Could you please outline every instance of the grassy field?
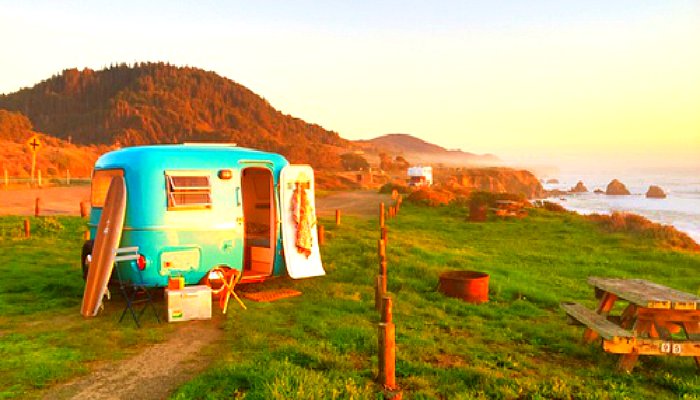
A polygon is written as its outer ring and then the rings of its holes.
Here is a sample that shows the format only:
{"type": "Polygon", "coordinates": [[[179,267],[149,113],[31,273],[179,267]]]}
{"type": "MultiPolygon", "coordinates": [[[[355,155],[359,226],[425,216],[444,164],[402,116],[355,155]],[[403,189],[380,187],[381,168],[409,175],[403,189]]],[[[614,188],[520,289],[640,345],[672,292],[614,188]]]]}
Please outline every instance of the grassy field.
{"type": "Polygon", "coordinates": [[[21,239],[19,235],[24,217],[0,217],[0,324],[0,398],[33,398],[41,395],[42,391],[54,384],[88,372],[93,362],[123,358],[138,351],[144,346],[164,340],[171,327],[166,324],[156,325],[146,317],[147,329],[137,330],[132,322],[117,323],[121,306],[109,301],[103,317],[84,321],[79,312],[83,291],[83,284],[79,261],[85,221],[75,217],[55,218],[30,218],[32,229],[32,239],[21,239]]]}
{"type": "MultiPolygon", "coordinates": [[[[599,346],[581,345],[582,328],[567,325],[557,303],[570,299],[594,307],[593,289],[585,283],[590,275],[645,278],[698,294],[700,255],[661,249],[651,239],[601,232],[596,225],[576,215],[534,211],[528,219],[477,224],[465,222],[465,210],[456,208],[433,209],[405,206],[399,218],[389,221],[389,290],[394,293],[398,349],[397,376],[407,398],[696,398],[700,396],[700,382],[692,359],[644,358],[632,375],[615,372],[616,357],[603,353],[599,346]],[[490,303],[476,306],[443,297],[436,291],[439,272],[454,269],[470,269],[488,272],[491,276],[490,303]]],[[[376,372],[376,324],[379,318],[373,310],[372,280],[376,273],[376,221],[345,218],[338,228],[325,221],[330,238],[323,252],[328,277],[296,282],[282,281],[269,286],[292,286],[305,292],[303,297],[272,303],[249,303],[249,309],[227,319],[228,346],[222,350],[221,360],[206,373],[180,388],[173,398],[233,398],[262,399],[309,398],[372,398],[378,389],[371,383],[376,372]]]]}
{"type": "MultiPolygon", "coordinates": [[[[406,398],[613,398],[700,398],[700,379],[691,358],[642,358],[632,375],[615,371],[616,357],[602,352],[599,346],[580,344],[582,328],[568,325],[558,302],[572,300],[593,307],[596,301],[586,279],[590,275],[645,278],[699,295],[700,254],[663,249],[650,238],[602,232],[599,226],[576,215],[535,210],[524,220],[467,223],[464,209],[446,207],[434,209],[405,205],[399,218],[389,221],[389,289],[394,295],[394,321],[397,327],[397,376],[406,398]],[[458,269],[480,270],[491,274],[490,303],[473,305],[441,296],[436,290],[439,272],[458,269]]],[[[378,398],[379,388],[375,385],[377,313],[373,310],[373,282],[377,269],[376,250],[377,220],[345,218],[338,228],[326,219],[327,246],[322,250],[327,277],[296,281],[277,279],[261,286],[301,289],[303,296],[270,303],[247,302],[248,311],[233,307],[225,322],[226,336],[217,361],[205,372],[179,388],[172,398],[321,399],[378,398]]],[[[0,397],[27,397],[45,387],[86,372],[90,361],[122,358],[166,337],[172,327],[152,324],[137,332],[131,324],[117,325],[118,310],[107,310],[104,317],[85,321],[78,314],[82,285],[78,263],[82,222],[79,218],[58,218],[30,240],[0,238],[0,381],[0,397]]]]}

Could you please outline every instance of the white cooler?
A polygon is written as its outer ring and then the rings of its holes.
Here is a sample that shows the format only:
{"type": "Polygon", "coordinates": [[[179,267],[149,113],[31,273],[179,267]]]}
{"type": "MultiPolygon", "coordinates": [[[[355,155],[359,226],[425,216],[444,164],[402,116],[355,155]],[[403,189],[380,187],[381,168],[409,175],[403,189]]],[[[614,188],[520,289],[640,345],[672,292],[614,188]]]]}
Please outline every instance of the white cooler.
{"type": "Polygon", "coordinates": [[[166,289],[165,294],[167,302],[168,314],[168,322],[173,322],[193,320],[211,319],[212,311],[212,299],[211,288],[205,285],[197,285],[195,286],[188,286],[182,289],[176,290],[170,290],[166,289]]]}

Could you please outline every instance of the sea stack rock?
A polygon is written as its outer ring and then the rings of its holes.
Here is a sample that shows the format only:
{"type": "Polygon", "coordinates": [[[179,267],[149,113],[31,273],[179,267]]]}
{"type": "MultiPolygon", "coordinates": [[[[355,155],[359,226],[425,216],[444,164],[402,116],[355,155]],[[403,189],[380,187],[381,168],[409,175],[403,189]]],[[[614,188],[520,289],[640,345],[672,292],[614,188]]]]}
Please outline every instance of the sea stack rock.
{"type": "Polygon", "coordinates": [[[558,179],[549,179],[545,182],[548,184],[559,184],[559,183],[558,179]]]}
{"type": "Polygon", "coordinates": [[[606,195],[629,195],[631,194],[624,184],[619,181],[620,180],[614,179],[608,184],[608,185],[606,189],[606,195]]]}
{"type": "Polygon", "coordinates": [[[662,199],[667,197],[667,196],[661,187],[655,185],[651,185],[648,190],[646,194],[647,199],[648,198],[653,198],[662,199]]]}
{"type": "Polygon", "coordinates": [[[594,193],[599,194],[603,194],[605,193],[602,189],[596,188],[594,191],[594,193]]]}
{"type": "Polygon", "coordinates": [[[584,185],[582,181],[579,181],[576,185],[575,187],[571,188],[570,192],[573,193],[587,193],[588,191],[587,187],[584,185]]]}

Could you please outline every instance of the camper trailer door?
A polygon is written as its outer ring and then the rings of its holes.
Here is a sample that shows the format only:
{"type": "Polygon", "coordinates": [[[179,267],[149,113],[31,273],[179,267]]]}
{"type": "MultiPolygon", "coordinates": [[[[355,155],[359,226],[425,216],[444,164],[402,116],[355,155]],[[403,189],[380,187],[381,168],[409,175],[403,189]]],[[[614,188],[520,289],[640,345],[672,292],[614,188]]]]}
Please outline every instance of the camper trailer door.
{"type": "Polygon", "coordinates": [[[300,165],[288,165],[281,170],[280,181],[281,225],[284,251],[288,274],[295,279],[325,275],[321,260],[317,236],[313,170],[310,166],[300,165]]]}

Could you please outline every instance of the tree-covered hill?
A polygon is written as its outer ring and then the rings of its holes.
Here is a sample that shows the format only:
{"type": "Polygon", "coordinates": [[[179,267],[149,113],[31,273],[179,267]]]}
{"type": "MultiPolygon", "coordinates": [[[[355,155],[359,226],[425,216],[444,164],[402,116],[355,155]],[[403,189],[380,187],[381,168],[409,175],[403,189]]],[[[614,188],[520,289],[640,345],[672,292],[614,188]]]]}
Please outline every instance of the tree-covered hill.
{"type": "Polygon", "coordinates": [[[215,141],[234,142],[241,146],[258,148],[285,154],[292,162],[312,164],[317,167],[332,168],[340,167],[339,153],[351,144],[336,133],[280,112],[259,96],[243,86],[214,73],[195,68],[174,66],[163,63],[138,63],[132,66],[121,64],[98,71],[69,69],[32,87],[0,96],[0,108],[20,112],[30,119],[36,130],[80,144],[117,144],[123,146],[159,143],[179,143],[187,141],[215,141]]]}

